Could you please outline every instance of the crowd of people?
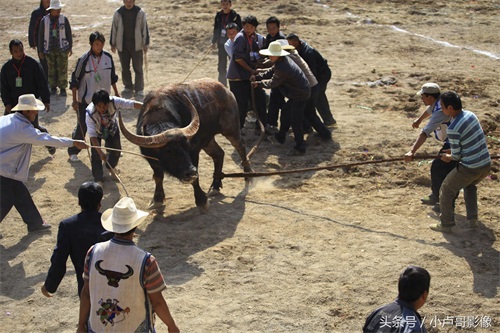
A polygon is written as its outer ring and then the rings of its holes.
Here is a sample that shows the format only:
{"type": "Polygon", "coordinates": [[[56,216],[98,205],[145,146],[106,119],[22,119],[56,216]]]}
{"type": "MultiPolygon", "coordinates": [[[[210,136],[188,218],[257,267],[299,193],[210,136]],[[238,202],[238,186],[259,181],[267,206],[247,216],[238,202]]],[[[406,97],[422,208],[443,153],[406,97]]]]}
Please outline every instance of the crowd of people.
{"type": "MultiPolygon", "coordinates": [[[[77,122],[71,138],[52,136],[38,121],[38,111],[50,112],[50,95],[66,96],[68,58],[72,53],[72,34],[69,19],[60,12],[64,5],[58,0],[40,0],[40,7],[32,12],[28,37],[30,47],[37,50],[39,61],[26,55],[22,41],[14,39],[8,44],[12,58],[3,65],[0,75],[2,100],[5,106],[5,115],[0,118],[0,185],[1,195],[0,222],[15,206],[30,233],[48,231],[52,227],[44,221],[26,186],[33,144],[45,146],[52,155],[56,148],[67,147],[70,162],[78,162],[78,152],[90,147],[84,140],[87,132],[91,143],[91,167],[94,181],[83,183],[78,191],[78,202],[82,212],[61,222],[47,278],[40,291],[49,298],[56,291],[66,271],[66,260],[71,257],[77,277],[80,302],[79,332],[96,332],[107,326],[116,326],[116,331],[154,331],[154,313],[168,326],[168,332],[179,332],[162,293],[166,286],[155,257],[135,245],[133,239],[136,229],[149,214],[136,208],[133,199],[126,197],[101,214],[103,166],[115,172],[120,156],[121,143],[116,117],[117,109],[141,109],[144,96],[143,58],[149,47],[149,32],[145,13],[131,0],[123,0],[123,5],[114,13],[110,38],[111,52],[118,52],[122,68],[123,91],[119,92],[117,86],[118,78],[111,53],[104,51],[106,39],[101,32],[95,31],[89,35],[89,49],[78,60],[69,82],[77,122]],[[98,147],[103,145],[117,150],[106,153],[98,147]],[[136,75],[133,83],[130,62],[136,75]],[[126,314],[127,321],[115,319],[126,314]]],[[[251,14],[242,19],[232,8],[231,0],[221,0],[222,10],[215,15],[212,46],[218,50],[218,80],[232,91],[237,101],[241,128],[245,125],[249,105],[257,117],[256,132],[261,131],[260,120],[266,133],[283,145],[291,126],[295,143],[288,155],[302,155],[306,153],[305,133],[315,132],[322,140],[331,141],[332,135],[329,126],[336,124],[325,93],[332,74],[326,59],[314,48],[294,33],[285,36],[280,30],[280,20],[273,15],[266,20],[267,37],[255,32],[260,22],[251,14]]],[[[455,200],[463,188],[469,227],[478,227],[477,184],[490,173],[491,161],[484,134],[475,114],[463,109],[460,96],[452,91],[442,93],[438,84],[429,82],[423,85],[418,93],[427,109],[411,125],[417,129],[425,118],[430,119],[404,157],[405,162],[411,162],[417,151],[432,134],[444,143],[431,167],[431,194],[421,200],[440,214],[440,223],[429,225],[433,231],[450,232],[455,225],[454,214],[455,200]]],[[[395,332],[394,328],[404,328],[406,332],[426,332],[417,310],[425,304],[429,292],[430,274],[422,267],[408,266],[400,276],[398,297],[395,302],[375,310],[366,320],[363,332],[395,332]],[[389,323],[387,331],[381,328],[384,323],[389,323]]]]}

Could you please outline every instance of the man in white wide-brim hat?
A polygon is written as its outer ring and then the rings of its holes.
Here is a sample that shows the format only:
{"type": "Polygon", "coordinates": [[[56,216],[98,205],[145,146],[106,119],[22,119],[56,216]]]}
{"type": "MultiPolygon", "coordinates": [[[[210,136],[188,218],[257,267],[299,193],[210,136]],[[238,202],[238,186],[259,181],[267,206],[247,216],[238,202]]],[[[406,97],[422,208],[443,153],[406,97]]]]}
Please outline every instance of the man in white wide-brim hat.
{"type": "Polygon", "coordinates": [[[78,332],[100,332],[106,327],[106,332],[136,332],[140,328],[144,331],[154,331],[154,314],[158,315],[167,326],[169,332],[179,332],[162,293],[166,286],[157,262],[154,256],[135,245],[133,238],[137,227],[145,220],[149,213],[137,209],[132,198],[124,197],[118,201],[114,207],[105,211],[100,219],[104,229],[115,233],[114,237],[106,242],[98,243],[89,249],[85,260],[84,275],[84,286],[81,294],[78,332]],[[109,313],[101,309],[113,309],[109,313]]]}
{"type": "Polygon", "coordinates": [[[293,149],[289,151],[289,155],[304,155],[306,151],[306,145],[304,140],[303,123],[306,104],[311,95],[311,90],[309,86],[309,82],[303,72],[292,60],[288,58],[289,52],[283,50],[282,45],[276,41],[270,43],[268,49],[260,50],[259,53],[269,57],[274,66],[264,71],[260,71],[255,76],[254,86],[260,86],[269,89],[277,87],[288,100],[285,110],[289,115],[282,115],[282,122],[279,131],[275,136],[276,140],[281,143],[285,142],[287,132],[291,125],[294,133],[295,145],[293,149]]]}
{"type": "Polygon", "coordinates": [[[18,104],[12,109],[10,114],[0,117],[0,223],[13,207],[15,207],[28,227],[29,232],[41,231],[50,229],[50,224],[45,224],[28,190],[24,184],[28,179],[29,167],[32,149],[32,145],[63,147],[75,146],[84,149],[88,148],[87,144],[83,141],[53,136],[35,129],[32,123],[39,111],[45,108],[44,104],[35,98],[34,94],[25,94],[18,97],[18,104]]]}

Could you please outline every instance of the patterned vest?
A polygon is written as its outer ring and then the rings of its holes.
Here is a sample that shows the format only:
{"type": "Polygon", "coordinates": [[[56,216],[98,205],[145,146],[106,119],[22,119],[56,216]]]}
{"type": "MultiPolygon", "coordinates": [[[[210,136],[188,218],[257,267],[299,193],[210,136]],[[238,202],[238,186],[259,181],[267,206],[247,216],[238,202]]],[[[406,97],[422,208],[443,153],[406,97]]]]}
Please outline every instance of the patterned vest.
{"type": "Polygon", "coordinates": [[[114,239],[106,242],[95,244],[89,262],[89,282],[91,309],[89,319],[89,332],[154,332],[151,305],[143,285],[143,276],[144,266],[150,254],[131,243],[125,245],[114,239]]]}

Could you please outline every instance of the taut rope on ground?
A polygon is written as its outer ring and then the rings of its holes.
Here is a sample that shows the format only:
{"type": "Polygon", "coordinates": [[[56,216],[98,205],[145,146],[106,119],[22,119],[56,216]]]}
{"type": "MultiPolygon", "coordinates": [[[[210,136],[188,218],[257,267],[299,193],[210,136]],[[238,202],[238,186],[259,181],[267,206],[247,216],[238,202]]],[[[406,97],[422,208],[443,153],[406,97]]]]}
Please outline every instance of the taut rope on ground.
{"type": "MultiPolygon", "coordinates": [[[[286,170],[267,172],[252,172],[230,173],[227,174],[223,173],[220,176],[221,179],[225,178],[254,177],[265,177],[269,176],[286,174],[306,172],[324,170],[332,171],[333,169],[342,168],[348,168],[361,165],[374,164],[404,161],[404,157],[398,157],[400,158],[395,158],[357,162],[342,164],[321,166],[317,167],[305,168],[298,169],[286,170]]],[[[414,156],[412,160],[430,159],[434,159],[438,157],[437,155],[422,155],[420,156],[414,156]]],[[[491,155],[491,159],[499,159],[500,155],[491,155]]]]}

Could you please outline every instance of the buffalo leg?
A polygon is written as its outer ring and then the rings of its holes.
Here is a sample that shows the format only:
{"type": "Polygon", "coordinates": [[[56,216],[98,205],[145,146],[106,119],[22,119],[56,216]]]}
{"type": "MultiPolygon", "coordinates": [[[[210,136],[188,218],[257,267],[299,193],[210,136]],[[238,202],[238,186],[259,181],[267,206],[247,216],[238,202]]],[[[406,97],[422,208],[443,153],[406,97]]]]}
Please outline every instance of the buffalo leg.
{"type": "Polygon", "coordinates": [[[163,185],[164,176],[164,172],[158,162],[156,162],[148,160],[149,163],[153,170],[153,179],[155,182],[155,188],[153,200],[154,201],[153,205],[156,206],[164,204],[165,196],[163,185]]]}
{"type": "Polygon", "coordinates": [[[222,187],[222,181],[220,177],[222,172],[224,157],[225,154],[223,150],[217,143],[214,138],[213,138],[207,146],[203,150],[212,158],[214,165],[214,170],[213,181],[209,191],[214,191],[215,193],[219,192],[222,187]]]}
{"type": "MultiPolygon", "coordinates": [[[[207,210],[209,205],[206,193],[202,190],[199,184],[199,177],[191,183],[193,187],[194,192],[195,200],[196,205],[203,211],[207,210]]],[[[196,168],[198,171],[199,155],[199,151],[197,152],[193,152],[191,153],[191,157],[192,163],[196,168]]]]}

